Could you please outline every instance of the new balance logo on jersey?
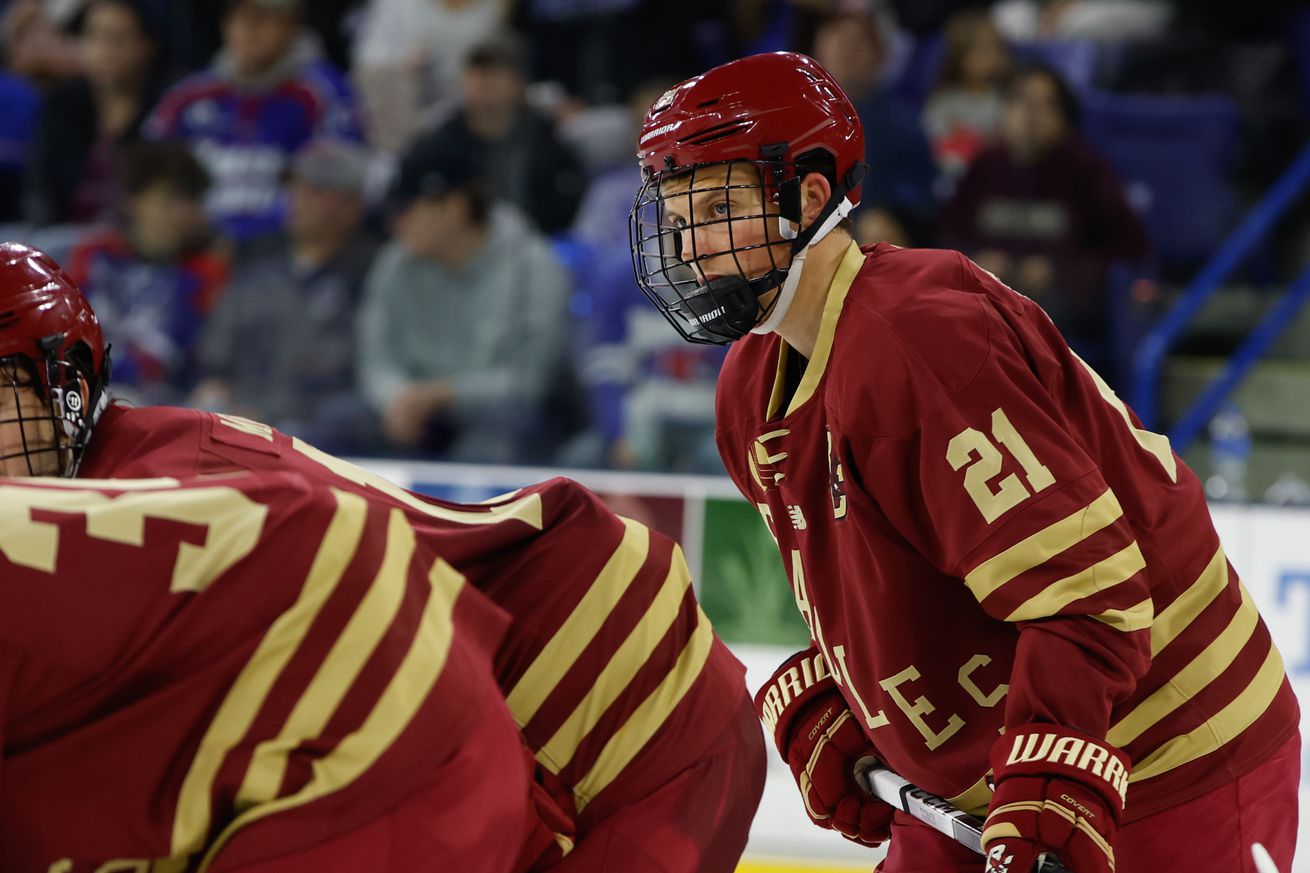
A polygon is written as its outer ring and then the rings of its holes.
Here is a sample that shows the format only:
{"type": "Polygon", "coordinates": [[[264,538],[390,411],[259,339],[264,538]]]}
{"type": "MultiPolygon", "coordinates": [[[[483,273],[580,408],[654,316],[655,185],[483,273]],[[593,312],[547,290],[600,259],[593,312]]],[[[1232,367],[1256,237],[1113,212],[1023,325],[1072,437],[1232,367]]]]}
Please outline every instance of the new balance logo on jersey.
{"type": "Polygon", "coordinates": [[[1008,847],[1003,843],[992,845],[987,853],[985,873],[1010,873],[1010,867],[1013,861],[1013,854],[1009,853],[1008,847]]]}
{"type": "Polygon", "coordinates": [[[807,529],[807,523],[802,508],[798,505],[788,505],[788,511],[793,528],[798,531],[803,531],[807,529]]]}

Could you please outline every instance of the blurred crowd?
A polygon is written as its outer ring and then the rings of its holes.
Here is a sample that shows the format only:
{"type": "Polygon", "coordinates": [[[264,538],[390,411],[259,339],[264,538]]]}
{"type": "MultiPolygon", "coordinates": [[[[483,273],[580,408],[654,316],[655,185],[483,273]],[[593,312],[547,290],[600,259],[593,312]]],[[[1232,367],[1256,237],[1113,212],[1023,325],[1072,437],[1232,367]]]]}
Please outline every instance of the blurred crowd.
{"type": "MultiPolygon", "coordinates": [[[[626,216],[639,183],[634,154],[635,131],[648,106],[671,84],[739,54],[784,49],[808,52],[832,71],[858,107],[865,126],[870,173],[855,224],[858,241],[957,248],[1045,307],[1081,354],[1116,379],[1117,308],[1189,275],[1306,139],[1310,100],[1310,16],[1296,4],[1254,0],[1241,4],[1122,0],[1003,0],[993,3],[827,0],[0,0],[0,218],[5,236],[41,246],[61,261],[88,294],[112,343],[116,393],[139,403],[189,404],[261,419],[335,453],[717,473],[712,433],[713,385],[724,349],[684,344],[640,294],[632,277],[626,216]]],[[[1252,270],[1278,274],[1276,246],[1252,270]]]]}

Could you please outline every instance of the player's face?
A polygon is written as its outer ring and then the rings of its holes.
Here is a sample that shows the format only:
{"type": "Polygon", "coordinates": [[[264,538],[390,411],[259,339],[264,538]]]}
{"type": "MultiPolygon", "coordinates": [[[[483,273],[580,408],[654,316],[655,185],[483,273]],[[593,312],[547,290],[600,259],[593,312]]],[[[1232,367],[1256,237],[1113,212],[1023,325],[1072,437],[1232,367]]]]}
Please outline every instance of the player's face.
{"type": "Polygon", "coordinates": [[[258,75],[278,63],[291,49],[300,33],[300,22],[295,16],[265,9],[257,4],[247,2],[236,5],[229,13],[223,24],[224,45],[244,75],[258,75]]]}
{"type": "Polygon", "coordinates": [[[763,275],[775,267],[786,267],[790,262],[790,247],[778,231],[778,207],[767,199],[754,164],[734,163],[700,168],[694,173],[672,178],[663,184],[661,193],[664,205],[662,223],[665,228],[676,231],[681,247],[681,258],[693,268],[702,283],[725,276],[736,275],[753,278],[763,275]]]}
{"type": "Polygon", "coordinates": [[[144,75],[153,57],[154,48],[149,38],[141,29],[140,21],[126,5],[118,2],[101,2],[92,5],[88,10],[79,45],[81,60],[87,76],[95,83],[111,86],[136,82],[144,75]]]}
{"type": "Polygon", "coordinates": [[[52,451],[41,451],[31,455],[31,469],[26,452],[51,448],[55,445],[54,426],[49,405],[41,399],[34,387],[30,387],[30,377],[21,372],[15,380],[12,368],[0,368],[0,476],[55,476],[60,474],[57,454],[52,451]]]}

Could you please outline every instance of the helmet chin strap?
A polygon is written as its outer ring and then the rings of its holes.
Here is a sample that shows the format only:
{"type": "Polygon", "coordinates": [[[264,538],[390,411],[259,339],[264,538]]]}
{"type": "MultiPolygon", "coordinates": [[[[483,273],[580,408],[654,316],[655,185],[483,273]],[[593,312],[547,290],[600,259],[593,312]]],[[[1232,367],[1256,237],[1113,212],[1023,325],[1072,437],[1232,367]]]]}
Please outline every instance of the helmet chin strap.
{"type": "MultiPolygon", "coordinates": [[[[853,204],[842,193],[838,204],[805,243],[793,254],[790,266],[784,272],[785,278],[779,289],[778,297],[767,318],[751,328],[751,333],[763,335],[774,332],[784,319],[795,296],[809,248],[826,237],[853,210],[853,204]]],[[[779,222],[780,231],[785,238],[794,239],[798,236],[790,222],[780,217],[779,222]]]]}

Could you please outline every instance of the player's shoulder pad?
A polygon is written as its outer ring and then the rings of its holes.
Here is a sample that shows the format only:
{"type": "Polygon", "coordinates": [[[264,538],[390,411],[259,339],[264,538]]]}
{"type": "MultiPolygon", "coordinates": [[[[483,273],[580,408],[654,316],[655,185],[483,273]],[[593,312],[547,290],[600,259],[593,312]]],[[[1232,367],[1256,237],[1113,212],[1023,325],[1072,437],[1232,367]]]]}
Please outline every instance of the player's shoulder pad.
{"type": "Polygon", "coordinates": [[[275,458],[281,457],[288,448],[289,438],[269,425],[232,414],[204,412],[202,446],[207,451],[227,457],[234,450],[275,458]]]}
{"type": "Polygon", "coordinates": [[[831,352],[828,399],[838,417],[853,425],[857,419],[874,432],[889,433],[908,428],[967,388],[989,358],[991,337],[987,305],[967,267],[969,261],[953,251],[877,246],[870,252],[845,301],[831,352]]]}

